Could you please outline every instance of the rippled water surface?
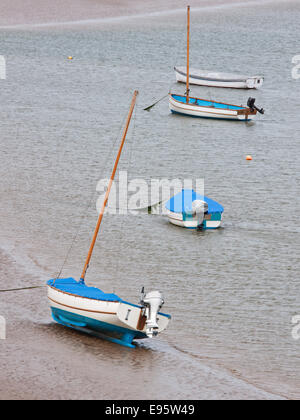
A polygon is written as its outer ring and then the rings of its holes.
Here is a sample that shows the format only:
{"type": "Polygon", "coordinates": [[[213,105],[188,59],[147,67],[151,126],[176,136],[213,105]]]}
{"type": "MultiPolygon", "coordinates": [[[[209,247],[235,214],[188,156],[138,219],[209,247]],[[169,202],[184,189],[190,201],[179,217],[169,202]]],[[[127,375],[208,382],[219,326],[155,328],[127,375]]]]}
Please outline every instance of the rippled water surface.
{"type": "Polygon", "coordinates": [[[266,114],[249,124],[187,118],[170,115],[166,98],[148,113],[142,109],[170,91],[184,93],[184,86],[174,84],[173,65],[185,63],[185,11],[91,26],[0,30],[0,51],[7,59],[7,80],[0,80],[1,144],[0,186],[1,270],[0,288],[42,284],[60,270],[74,237],[79,232],[63,271],[63,275],[80,276],[96,217],[96,186],[99,179],[109,176],[133,90],[138,87],[140,94],[120,167],[129,171],[129,178],[205,178],[205,193],[225,207],[223,228],[217,231],[197,232],[177,228],[158,215],[106,216],[88,275],[88,282],[106,291],[114,291],[127,300],[137,301],[141,287],[158,288],[164,292],[166,303],[163,311],[173,314],[169,330],[154,341],[146,340],[131,352],[114,345],[72,332],[52,323],[44,289],[16,294],[0,294],[0,313],[8,319],[8,338],[0,344],[6,387],[0,385],[2,395],[21,397],[57,397],[58,388],[68,398],[90,397],[111,398],[268,398],[276,396],[300,398],[299,361],[300,342],[292,339],[292,316],[300,314],[299,265],[299,180],[299,102],[300,82],[291,78],[292,57],[299,53],[300,3],[287,1],[282,4],[213,10],[192,10],[191,63],[194,67],[265,75],[265,84],[259,92],[191,87],[195,96],[240,104],[255,95],[258,104],[266,109],[266,114]],[[104,376],[107,385],[104,391],[101,385],[104,376]],[[244,160],[249,153],[254,161],[244,160]]]}

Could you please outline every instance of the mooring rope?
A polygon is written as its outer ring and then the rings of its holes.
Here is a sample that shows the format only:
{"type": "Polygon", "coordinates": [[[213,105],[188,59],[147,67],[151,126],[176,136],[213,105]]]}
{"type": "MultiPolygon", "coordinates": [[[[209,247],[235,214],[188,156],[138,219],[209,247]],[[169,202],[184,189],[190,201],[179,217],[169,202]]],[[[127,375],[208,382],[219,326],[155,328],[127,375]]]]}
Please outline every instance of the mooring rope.
{"type": "Polygon", "coordinates": [[[20,288],[8,289],[3,289],[1,290],[0,288],[0,293],[6,292],[10,292],[26,290],[42,288],[46,287],[48,286],[45,285],[41,286],[32,286],[20,288]]]}
{"type": "Polygon", "coordinates": [[[144,107],[144,111],[150,111],[151,107],[152,108],[161,101],[169,95],[169,94],[170,93],[166,94],[161,98],[155,102],[151,105],[145,108],[144,107]]]}

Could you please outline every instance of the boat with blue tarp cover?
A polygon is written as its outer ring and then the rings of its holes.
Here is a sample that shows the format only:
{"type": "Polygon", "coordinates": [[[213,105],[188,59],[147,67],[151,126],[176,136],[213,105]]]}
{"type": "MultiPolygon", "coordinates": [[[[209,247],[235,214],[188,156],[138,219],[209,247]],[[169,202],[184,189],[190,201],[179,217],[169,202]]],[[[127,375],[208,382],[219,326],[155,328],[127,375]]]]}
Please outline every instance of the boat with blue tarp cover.
{"type": "Polygon", "coordinates": [[[171,198],[165,205],[169,221],[173,224],[179,226],[192,229],[198,228],[205,229],[215,229],[220,227],[224,210],[223,206],[217,202],[205,196],[198,193],[191,189],[183,189],[183,190],[171,198]]]}
{"type": "Polygon", "coordinates": [[[123,134],[121,143],[99,216],[96,227],[85,264],[79,281],[71,277],[63,279],[58,277],[47,282],[48,296],[53,318],[58,324],[83,332],[129,347],[134,347],[133,340],[156,336],[166,328],[172,316],[159,312],[165,301],[159,291],[153,291],[146,294],[143,287],[140,304],[133,304],[125,301],[113,293],[106,293],[95,287],[85,285],[85,279],[96,241],[115,175],[136,101],[138,92],[135,90],[123,134]]]}

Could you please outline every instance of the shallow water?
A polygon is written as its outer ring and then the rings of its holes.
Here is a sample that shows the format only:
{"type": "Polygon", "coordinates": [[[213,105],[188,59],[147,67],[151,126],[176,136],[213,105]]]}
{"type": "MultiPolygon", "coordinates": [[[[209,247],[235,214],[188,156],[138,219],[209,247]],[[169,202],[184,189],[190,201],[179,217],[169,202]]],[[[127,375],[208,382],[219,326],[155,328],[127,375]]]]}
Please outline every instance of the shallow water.
{"type": "Polygon", "coordinates": [[[162,217],[141,213],[136,216],[106,216],[87,280],[105,291],[114,291],[127,300],[137,301],[141,287],[162,289],[166,302],[164,311],[172,314],[173,319],[168,330],[154,341],[146,340],[133,352],[73,332],[52,324],[44,289],[0,296],[0,314],[8,319],[8,339],[0,343],[3,362],[1,395],[36,398],[57,398],[60,386],[66,398],[269,398],[277,396],[299,399],[299,342],[292,339],[292,316],[300,313],[298,276],[299,265],[299,96],[300,82],[291,78],[292,57],[298,53],[300,4],[287,1],[282,4],[192,11],[191,64],[196,67],[265,75],[263,90],[253,92],[192,87],[195,96],[239,104],[254,96],[267,113],[248,124],[186,118],[170,115],[166,99],[148,112],[142,110],[169,91],[184,93],[184,86],[175,86],[172,67],[185,63],[185,11],[173,13],[170,18],[165,14],[98,25],[0,31],[0,53],[7,58],[7,80],[1,80],[1,164],[0,168],[1,288],[43,284],[60,270],[74,237],[78,233],[62,274],[79,277],[95,221],[96,186],[99,179],[109,176],[124,120],[135,87],[141,92],[120,168],[129,171],[129,178],[205,178],[205,194],[221,203],[225,208],[223,228],[213,232],[191,232],[172,226],[162,217]],[[107,383],[105,391],[100,387],[103,374],[107,383]],[[253,162],[245,162],[247,153],[253,156],[253,162]]]}

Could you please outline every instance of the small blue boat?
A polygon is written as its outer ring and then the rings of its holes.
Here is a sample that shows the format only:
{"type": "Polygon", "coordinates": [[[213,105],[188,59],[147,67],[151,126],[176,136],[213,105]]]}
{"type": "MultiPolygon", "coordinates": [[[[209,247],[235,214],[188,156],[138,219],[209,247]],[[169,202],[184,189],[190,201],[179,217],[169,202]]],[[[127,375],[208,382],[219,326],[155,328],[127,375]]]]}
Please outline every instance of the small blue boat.
{"type": "Polygon", "coordinates": [[[165,206],[169,220],[172,224],[183,227],[193,229],[197,228],[206,229],[215,229],[220,227],[224,210],[223,206],[213,200],[190,189],[184,189],[166,202],[165,206]]]}

